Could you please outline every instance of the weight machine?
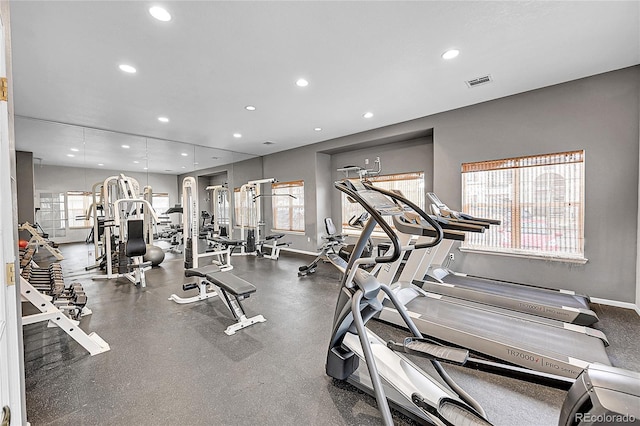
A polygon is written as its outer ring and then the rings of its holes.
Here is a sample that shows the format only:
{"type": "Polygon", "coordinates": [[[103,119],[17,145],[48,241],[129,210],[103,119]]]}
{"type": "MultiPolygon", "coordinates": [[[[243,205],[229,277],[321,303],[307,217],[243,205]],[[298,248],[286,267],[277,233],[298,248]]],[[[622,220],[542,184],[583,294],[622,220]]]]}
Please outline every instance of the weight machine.
{"type": "Polygon", "coordinates": [[[227,187],[223,185],[207,186],[206,191],[212,191],[211,196],[213,211],[213,232],[215,236],[225,237],[229,235],[231,222],[230,217],[230,212],[229,191],[227,187]]]}
{"type": "MultiPolygon", "coordinates": [[[[102,234],[104,251],[103,260],[107,275],[92,277],[96,280],[103,279],[126,278],[133,283],[142,287],[146,287],[145,273],[151,266],[151,262],[144,262],[143,257],[146,252],[146,239],[152,226],[145,222],[145,216],[149,218],[148,221],[157,223],[158,218],[151,204],[146,199],[136,198],[140,188],[136,179],[121,175],[108,177],[102,184],[101,201],[104,213],[104,229],[102,234]],[[114,228],[118,228],[118,234],[114,233],[114,228]],[[118,259],[115,266],[114,257],[118,259]],[[118,236],[117,245],[114,239],[118,236]],[[118,267],[114,273],[114,266],[118,267]]],[[[94,206],[98,205],[94,201],[94,206]]]]}
{"type": "Polygon", "coordinates": [[[198,242],[200,237],[199,226],[199,217],[200,213],[197,192],[197,185],[195,177],[187,177],[183,179],[182,191],[182,212],[184,244],[184,265],[186,269],[198,268],[200,265],[200,259],[206,257],[214,257],[213,263],[219,266],[221,271],[228,271],[234,268],[230,263],[230,248],[217,246],[213,250],[203,253],[199,253],[198,246],[198,242]]]}
{"type": "MultiPolygon", "coordinates": [[[[280,242],[280,239],[286,234],[281,234],[265,235],[265,223],[261,218],[261,201],[262,197],[274,195],[266,195],[261,193],[261,185],[264,184],[277,182],[276,178],[267,178],[265,179],[255,180],[241,186],[239,199],[240,209],[247,212],[245,219],[241,224],[241,240],[245,242],[240,251],[239,255],[245,255],[252,254],[261,257],[277,260],[280,252],[280,247],[289,244],[280,242]],[[268,253],[264,250],[268,248],[268,253]]],[[[285,196],[293,196],[288,194],[285,196]]]]}

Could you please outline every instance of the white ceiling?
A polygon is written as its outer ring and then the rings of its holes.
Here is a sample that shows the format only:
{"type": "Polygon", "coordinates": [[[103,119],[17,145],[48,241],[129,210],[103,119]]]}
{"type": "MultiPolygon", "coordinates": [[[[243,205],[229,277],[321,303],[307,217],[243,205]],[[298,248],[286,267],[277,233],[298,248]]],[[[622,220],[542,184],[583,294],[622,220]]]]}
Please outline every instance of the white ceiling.
{"type": "Polygon", "coordinates": [[[148,8],[156,3],[144,1],[11,1],[11,16],[17,149],[32,151],[44,164],[79,165],[80,157],[67,157],[70,148],[83,143],[88,147],[81,160],[90,168],[99,162],[129,171],[141,166],[133,156],[119,147],[124,139],[145,145],[143,154],[150,171],[182,173],[182,159],[195,169],[323,141],[640,63],[640,2],[524,2],[346,1],[196,1],[158,2],[174,16],[170,22],[158,22],[149,15],[148,8]],[[495,79],[491,84],[469,89],[463,81],[488,74],[495,79]],[[180,156],[186,147],[165,142],[174,141],[218,149],[189,148],[201,162],[180,156]],[[440,55],[453,46],[462,52],[456,59],[445,61],[440,55]],[[131,76],[117,69],[122,62],[135,66],[139,72],[131,76]],[[297,87],[294,82],[302,76],[311,83],[305,88],[297,87]],[[92,130],[55,124],[50,121],[84,126],[92,130]],[[158,115],[171,118],[167,125],[157,121],[158,115]],[[371,119],[361,117],[366,110],[375,113],[371,119]],[[257,111],[245,111],[245,105],[256,105],[257,111]],[[233,139],[234,132],[242,133],[242,139],[233,139]]]}

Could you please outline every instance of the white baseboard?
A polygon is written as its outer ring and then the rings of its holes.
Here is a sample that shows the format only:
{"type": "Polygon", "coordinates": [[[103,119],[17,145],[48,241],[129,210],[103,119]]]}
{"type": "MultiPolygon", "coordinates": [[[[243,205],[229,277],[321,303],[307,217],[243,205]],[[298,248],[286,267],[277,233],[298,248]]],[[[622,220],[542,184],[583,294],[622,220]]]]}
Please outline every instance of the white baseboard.
{"type": "Polygon", "coordinates": [[[628,302],[624,302],[606,299],[596,298],[590,298],[591,302],[600,304],[634,310],[640,317],[640,308],[638,305],[628,302]]]}

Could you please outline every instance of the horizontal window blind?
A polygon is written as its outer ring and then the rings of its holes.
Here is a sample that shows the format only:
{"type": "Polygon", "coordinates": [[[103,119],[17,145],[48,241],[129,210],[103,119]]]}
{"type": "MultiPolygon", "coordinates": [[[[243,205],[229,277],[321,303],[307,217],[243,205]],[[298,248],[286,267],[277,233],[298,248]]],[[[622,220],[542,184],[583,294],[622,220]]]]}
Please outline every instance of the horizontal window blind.
{"type": "Polygon", "coordinates": [[[503,224],[491,228],[482,234],[469,234],[462,247],[472,249],[528,255],[574,259],[584,259],[584,151],[566,152],[462,164],[462,176],[463,212],[476,216],[500,219],[503,224]]]}
{"type": "Polygon", "coordinates": [[[272,183],[272,190],[273,228],[277,230],[304,232],[305,228],[304,213],[304,181],[299,180],[295,181],[272,183]]]}
{"type": "MultiPolygon", "coordinates": [[[[366,178],[373,184],[387,190],[400,190],[404,196],[423,209],[425,204],[424,172],[409,172],[405,173],[373,176],[366,178]]],[[[342,196],[342,222],[343,230],[348,229],[354,229],[347,224],[351,218],[360,216],[364,210],[358,203],[353,203],[349,202],[345,194],[341,192],[342,196]]],[[[385,218],[390,225],[392,223],[390,218],[385,218]]]]}

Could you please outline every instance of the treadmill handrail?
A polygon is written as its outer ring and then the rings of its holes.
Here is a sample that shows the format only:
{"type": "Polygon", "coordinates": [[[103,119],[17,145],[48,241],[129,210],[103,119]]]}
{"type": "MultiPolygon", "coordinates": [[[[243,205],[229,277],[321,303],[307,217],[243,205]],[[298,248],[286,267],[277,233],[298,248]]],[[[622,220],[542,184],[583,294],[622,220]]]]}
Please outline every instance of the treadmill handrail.
{"type": "MultiPolygon", "coordinates": [[[[393,245],[393,252],[388,256],[378,256],[374,258],[375,263],[391,263],[397,260],[401,253],[398,237],[391,227],[378,212],[378,211],[361,197],[359,196],[357,191],[343,181],[338,181],[333,184],[337,189],[343,192],[358,202],[372,217],[368,220],[373,220],[380,225],[384,232],[390,239],[393,245]]],[[[349,268],[353,266],[350,264],[349,268]]]]}

